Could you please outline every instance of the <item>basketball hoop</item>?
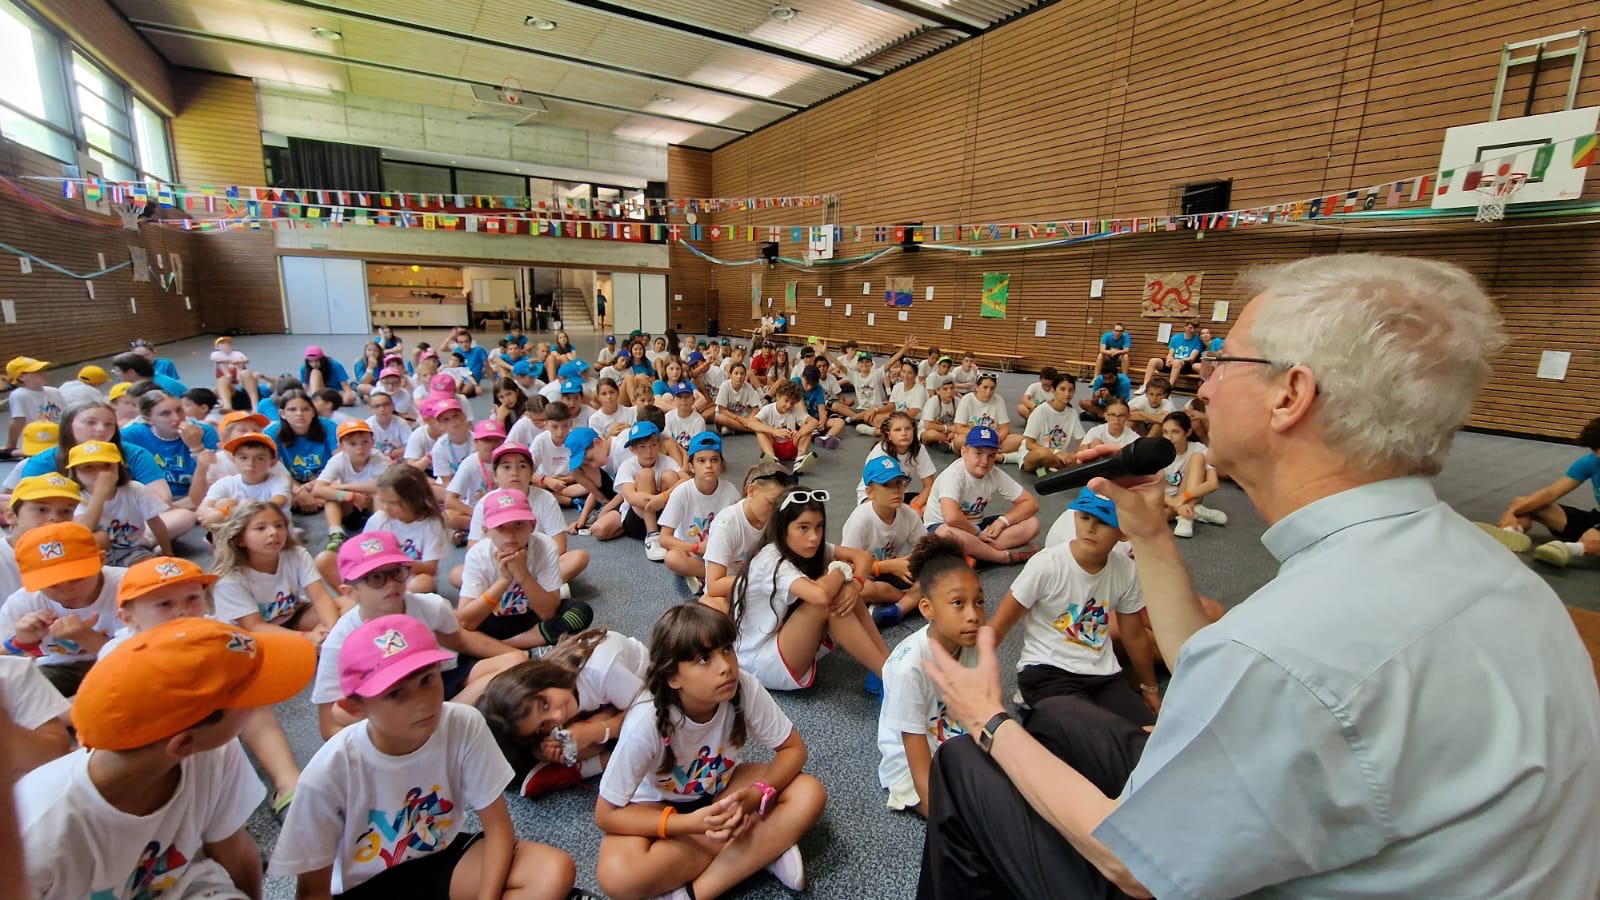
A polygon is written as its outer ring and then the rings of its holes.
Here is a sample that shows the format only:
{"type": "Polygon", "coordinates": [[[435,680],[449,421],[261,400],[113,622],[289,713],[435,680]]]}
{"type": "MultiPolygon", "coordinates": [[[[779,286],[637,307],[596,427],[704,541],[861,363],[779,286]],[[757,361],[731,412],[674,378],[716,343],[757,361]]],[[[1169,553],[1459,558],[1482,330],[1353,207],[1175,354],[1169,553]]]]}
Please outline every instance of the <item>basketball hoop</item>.
{"type": "Polygon", "coordinates": [[[145,208],[145,203],[125,203],[114,205],[115,213],[120,219],[125,230],[136,232],[140,231],[138,219],[145,208]]]}
{"type": "Polygon", "coordinates": [[[1504,219],[1506,207],[1527,179],[1527,173],[1510,173],[1495,176],[1490,184],[1476,189],[1479,199],[1475,221],[1481,223],[1497,222],[1504,219]]]}
{"type": "Polygon", "coordinates": [[[504,103],[515,106],[520,105],[522,97],[522,88],[519,80],[513,77],[508,77],[502,81],[500,89],[501,98],[504,103]]]}

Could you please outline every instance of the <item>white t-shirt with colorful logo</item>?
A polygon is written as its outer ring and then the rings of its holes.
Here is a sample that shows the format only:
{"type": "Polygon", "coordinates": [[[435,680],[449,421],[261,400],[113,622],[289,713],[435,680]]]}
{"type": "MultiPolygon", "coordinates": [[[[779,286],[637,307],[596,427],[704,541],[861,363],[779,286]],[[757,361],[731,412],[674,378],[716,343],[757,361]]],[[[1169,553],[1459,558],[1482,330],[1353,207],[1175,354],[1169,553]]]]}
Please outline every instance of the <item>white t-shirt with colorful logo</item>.
{"type": "Polygon", "coordinates": [[[10,417],[26,422],[43,421],[59,423],[62,417],[66,403],[59,390],[53,387],[46,387],[37,390],[18,386],[11,391],[9,398],[10,417]]]}
{"type": "Polygon", "coordinates": [[[696,542],[706,536],[714,519],[724,510],[739,502],[742,495],[738,488],[725,479],[719,479],[716,487],[710,495],[702,493],[693,480],[675,489],[669,496],[666,504],[658,518],[660,528],[672,528],[674,538],[689,542],[696,542]]]}
{"type": "MultiPolygon", "coordinates": [[[[673,710],[670,746],[665,748],[656,727],[656,705],[647,695],[631,708],[623,722],[615,748],[599,785],[599,797],[618,809],[632,802],[686,802],[719,795],[727,786],[742,754],[731,740],[735,715],[732,702],[722,703],[707,723],[690,720],[679,710],[673,710]],[[658,773],[663,753],[671,752],[675,764],[667,774],[658,773]]],[[[739,671],[740,699],[749,740],[773,749],[787,740],[794,729],[791,722],[756,678],[748,672],[739,671]]]]}
{"type": "Polygon", "coordinates": [[[870,552],[877,560],[892,559],[908,556],[917,541],[927,533],[924,523],[913,508],[904,504],[899,507],[892,522],[884,523],[870,503],[860,503],[853,510],[844,524],[841,541],[842,546],[870,552]]]}
{"type": "MultiPolygon", "coordinates": [[[[25,774],[15,789],[27,867],[28,896],[53,900],[117,900],[240,896],[229,875],[218,863],[204,856],[203,845],[224,840],[239,831],[265,797],[265,789],[236,739],[222,746],[190,755],[179,762],[179,781],[173,796],[155,812],[141,817],[113,807],[95,787],[88,772],[89,750],[80,749],[25,774]]],[[[18,879],[14,872],[6,878],[15,885],[18,879]]]]}
{"type": "MultiPolygon", "coordinates": [[[[531,508],[535,516],[535,532],[553,537],[565,533],[566,523],[560,503],[552,493],[538,486],[530,486],[527,492],[531,508]]],[[[481,496],[474,505],[468,531],[468,543],[480,541],[487,535],[483,522],[484,510],[481,496]]]]}
{"type": "MultiPolygon", "coordinates": [[[[169,507],[142,484],[131,480],[117,488],[116,492],[104,505],[97,525],[106,532],[112,551],[124,550],[135,547],[153,548],[157,545],[153,534],[148,531],[148,521],[158,516],[169,507]]],[[[84,504],[80,504],[75,514],[82,511],[84,504]]]]}
{"type": "MultiPolygon", "coordinates": [[[[496,548],[491,540],[481,540],[468,550],[463,565],[460,597],[464,599],[484,597],[485,593],[501,575],[494,558],[496,548]]],[[[558,591],[562,583],[559,567],[560,552],[553,539],[543,534],[530,533],[526,566],[540,586],[550,591],[558,591]]],[[[497,598],[485,598],[493,604],[491,616],[508,616],[521,615],[530,611],[527,596],[519,583],[512,579],[503,594],[497,598]]]]}
{"type": "Polygon", "coordinates": [[[1046,449],[1058,451],[1069,449],[1075,441],[1082,441],[1084,433],[1078,413],[1071,405],[1058,412],[1048,403],[1042,403],[1035,408],[1028,418],[1024,433],[1026,437],[1035,441],[1046,449]]]}
{"type": "Polygon", "coordinates": [[[996,428],[1000,425],[1009,423],[1009,414],[997,392],[988,402],[979,401],[976,392],[962,396],[957,405],[956,420],[958,424],[975,427],[982,426],[996,428]]]}
{"type": "Polygon", "coordinates": [[[420,748],[403,756],[386,755],[373,745],[365,721],[342,730],[319,749],[302,772],[294,801],[271,859],[269,874],[288,877],[333,866],[332,891],[334,895],[350,890],[393,867],[443,850],[464,828],[469,810],[481,810],[498,800],[515,773],[504,758],[481,714],[472,706],[445,702],[433,733],[420,748]]]}
{"type": "Polygon", "coordinates": [[[926,525],[942,524],[945,520],[941,501],[946,497],[955,499],[968,520],[975,523],[990,515],[1000,514],[990,511],[990,501],[997,496],[1013,503],[1022,495],[1022,487],[996,464],[980,480],[967,472],[964,460],[958,458],[935,479],[924,515],[926,525]]]}
{"type": "Polygon", "coordinates": [[[363,530],[364,532],[388,531],[395,535],[401,550],[416,563],[441,560],[449,551],[449,539],[442,521],[436,518],[419,519],[408,523],[390,517],[386,512],[379,510],[370,516],[363,530]]]}
{"type": "Polygon", "coordinates": [[[1069,543],[1047,548],[1028,561],[1009,591],[1028,612],[1024,620],[1023,645],[1017,670],[1033,665],[1045,665],[1084,675],[1110,675],[1121,671],[1109,639],[1109,618],[1112,613],[1133,614],[1145,606],[1132,558],[1120,553],[1111,553],[1103,570],[1091,576],[1076,562],[1069,543]]]}
{"type": "Polygon", "coordinates": [[[237,624],[246,615],[259,614],[267,624],[285,625],[301,607],[310,605],[311,600],[305,588],[322,580],[308,551],[303,547],[290,547],[281,552],[276,573],[261,572],[247,566],[224,575],[214,585],[212,593],[216,618],[237,624]]]}
{"type": "MultiPolygon", "coordinates": [[[[949,713],[937,690],[923,669],[923,660],[931,659],[929,626],[925,626],[896,645],[883,667],[883,702],[880,708],[877,739],[881,757],[879,772],[880,785],[887,790],[911,775],[902,734],[926,734],[930,754],[948,739],[967,733],[949,713]]],[[[962,648],[959,658],[961,665],[975,669],[980,659],[977,647],[962,648]]]]}
{"type": "Polygon", "coordinates": [[[747,380],[739,390],[734,389],[731,381],[726,381],[717,389],[716,406],[738,416],[744,417],[759,409],[762,404],[761,394],[747,380]]]}
{"type": "MultiPolygon", "coordinates": [[[[338,656],[345,640],[365,621],[358,606],[345,612],[330,630],[319,651],[317,667],[312,686],[311,700],[313,704],[331,703],[345,696],[339,685],[338,656]]],[[[439,594],[407,592],[405,596],[403,614],[422,622],[437,634],[451,634],[459,631],[459,624],[451,604],[439,594]]],[[[456,661],[452,659],[441,666],[445,670],[455,669],[456,661]]]]}
{"type": "Polygon", "coordinates": [[[682,418],[675,409],[666,412],[663,417],[664,425],[663,432],[679,444],[683,449],[687,450],[691,439],[706,430],[705,419],[697,412],[691,412],[689,416],[682,418]]]}
{"type": "MultiPolygon", "coordinates": [[[[16,622],[30,613],[47,611],[59,618],[74,614],[87,621],[92,616],[99,616],[93,629],[109,637],[118,629],[116,593],[127,569],[120,567],[107,566],[102,569],[103,583],[101,590],[92,603],[81,609],[68,609],[38,592],[18,589],[0,607],[0,638],[14,637],[16,622]]],[[[45,634],[41,642],[41,656],[36,660],[40,665],[63,664],[97,659],[97,654],[88,651],[74,641],[45,634]]]]}

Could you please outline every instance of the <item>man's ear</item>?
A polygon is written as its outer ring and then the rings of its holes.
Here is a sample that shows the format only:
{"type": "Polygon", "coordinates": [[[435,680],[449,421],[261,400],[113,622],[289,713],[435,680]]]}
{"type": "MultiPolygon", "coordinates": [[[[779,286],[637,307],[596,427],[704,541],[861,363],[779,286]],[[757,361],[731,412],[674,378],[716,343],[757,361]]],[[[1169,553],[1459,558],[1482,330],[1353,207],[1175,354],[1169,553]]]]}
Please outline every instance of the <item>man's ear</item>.
{"type": "Polygon", "coordinates": [[[1289,370],[1279,386],[1273,388],[1273,401],[1270,413],[1270,427],[1281,433],[1287,432],[1300,423],[1309,415],[1318,395],[1318,387],[1313,373],[1305,366],[1295,366],[1289,370]]]}

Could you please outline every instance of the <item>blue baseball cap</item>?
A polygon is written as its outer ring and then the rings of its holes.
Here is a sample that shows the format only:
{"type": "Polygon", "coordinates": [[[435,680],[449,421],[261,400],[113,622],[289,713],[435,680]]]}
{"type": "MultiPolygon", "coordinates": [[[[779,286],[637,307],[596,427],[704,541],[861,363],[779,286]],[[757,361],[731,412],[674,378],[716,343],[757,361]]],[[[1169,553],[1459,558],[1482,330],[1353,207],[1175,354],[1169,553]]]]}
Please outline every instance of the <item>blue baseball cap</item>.
{"type": "Polygon", "coordinates": [[[880,484],[886,484],[898,479],[908,479],[910,478],[893,456],[880,456],[866,462],[863,472],[863,480],[867,485],[880,484]]]}
{"type": "Polygon", "coordinates": [[[576,472],[583,464],[585,455],[590,447],[595,443],[601,440],[600,434],[593,428],[584,426],[573,429],[568,435],[564,443],[570,454],[569,472],[576,472]]]}
{"type": "Polygon", "coordinates": [[[607,335],[605,338],[605,343],[609,345],[614,345],[616,342],[616,337],[613,333],[613,335],[607,335]]]}
{"type": "Polygon", "coordinates": [[[977,448],[1000,449],[1000,440],[997,433],[992,429],[986,426],[979,426],[970,430],[965,441],[966,446],[977,448]]]}
{"type": "Polygon", "coordinates": [[[695,350],[690,353],[687,360],[689,364],[694,365],[704,361],[705,357],[703,353],[698,350],[695,350]]]}
{"type": "Polygon", "coordinates": [[[688,458],[692,460],[698,452],[709,450],[721,453],[723,444],[719,436],[713,432],[707,431],[694,435],[691,439],[687,451],[688,458]]]}
{"type": "Polygon", "coordinates": [[[582,371],[578,366],[576,361],[569,361],[558,367],[557,376],[564,379],[569,378],[576,378],[581,376],[582,371]]]}
{"type": "Polygon", "coordinates": [[[534,374],[533,364],[528,360],[524,359],[516,363],[513,367],[513,374],[517,376],[530,376],[534,374]]]}
{"type": "Polygon", "coordinates": [[[1069,510],[1086,512],[1091,515],[1114,528],[1119,527],[1117,514],[1115,506],[1109,498],[1084,488],[1069,505],[1069,510]]]}
{"type": "Polygon", "coordinates": [[[695,391],[693,387],[686,383],[680,383],[673,388],[672,393],[673,397],[689,394],[693,394],[695,391]]]}
{"type": "Polygon", "coordinates": [[[582,382],[574,378],[569,377],[561,382],[560,394],[564,395],[571,394],[581,394],[583,390],[582,382]]]}
{"type": "Polygon", "coordinates": [[[627,434],[625,445],[630,447],[638,442],[655,437],[660,434],[660,430],[654,423],[646,421],[640,421],[631,426],[627,434]]]}
{"type": "Polygon", "coordinates": [[[616,360],[625,363],[632,363],[632,354],[625,350],[617,353],[616,356],[616,360]]]}

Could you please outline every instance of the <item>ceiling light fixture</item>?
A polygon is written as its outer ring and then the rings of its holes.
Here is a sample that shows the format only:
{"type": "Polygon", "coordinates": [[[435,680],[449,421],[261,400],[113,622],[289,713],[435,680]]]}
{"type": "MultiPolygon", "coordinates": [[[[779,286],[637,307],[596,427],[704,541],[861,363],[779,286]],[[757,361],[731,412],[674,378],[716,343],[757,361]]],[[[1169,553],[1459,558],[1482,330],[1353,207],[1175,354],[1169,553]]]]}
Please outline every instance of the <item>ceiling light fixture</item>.
{"type": "Polygon", "coordinates": [[[310,30],[313,36],[322,39],[332,41],[338,41],[342,40],[342,35],[340,32],[320,26],[313,26],[310,30]]]}
{"type": "Polygon", "coordinates": [[[774,20],[780,22],[788,22],[792,21],[799,15],[800,11],[792,7],[784,5],[776,5],[769,9],[769,17],[774,20]]]}
{"type": "Polygon", "coordinates": [[[663,104],[672,102],[674,98],[656,93],[652,98],[652,102],[663,104]]]}
{"type": "Polygon", "coordinates": [[[557,23],[552,20],[545,19],[530,15],[525,18],[524,23],[526,26],[543,31],[549,31],[553,30],[557,27],[557,23]]]}

